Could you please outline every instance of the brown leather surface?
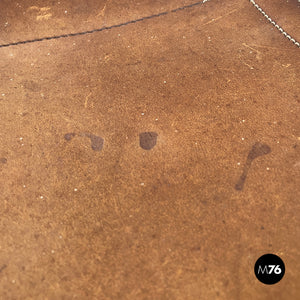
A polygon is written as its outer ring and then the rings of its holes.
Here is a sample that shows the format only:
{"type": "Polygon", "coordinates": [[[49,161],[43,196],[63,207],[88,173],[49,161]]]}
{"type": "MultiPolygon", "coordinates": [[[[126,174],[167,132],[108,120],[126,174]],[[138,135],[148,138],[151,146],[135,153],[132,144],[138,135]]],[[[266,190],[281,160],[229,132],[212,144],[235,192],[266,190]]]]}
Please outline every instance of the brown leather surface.
{"type": "MultiPolygon", "coordinates": [[[[299,109],[300,95],[299,49],[263,18],[249,1],[228,1],[212,0],[204,4],[133,24],[92,34],[0,48],[0,179],[1,183],[0,224],[0,299],[296,299],[300,297],[299,213],[300,137],[299,109]],[[257,280],[253,271],[255,261],[264,253],[274,253],[283,258],[287,273],[277,285],[265,286],[257,280]]],[[[174,9],[194,2],[180,0],[164,1],[134,0],[82,1],[14,1],[2,0],[0,4],[0,44],[88,30],[116,24],[174,9]]],[[[299,5],[297,1],[259,0],[258,4],[296,40],[300,40],[299,5]]]]}

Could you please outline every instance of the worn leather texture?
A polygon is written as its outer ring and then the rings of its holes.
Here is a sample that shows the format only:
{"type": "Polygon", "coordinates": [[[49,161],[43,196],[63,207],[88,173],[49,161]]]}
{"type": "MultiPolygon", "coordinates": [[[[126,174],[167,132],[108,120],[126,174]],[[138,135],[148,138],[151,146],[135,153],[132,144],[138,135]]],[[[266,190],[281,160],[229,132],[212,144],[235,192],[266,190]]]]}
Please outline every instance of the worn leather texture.
{"type": "MultiPolygon", "coordinates": [[[[189,0],[156,1],[144,0],[106,0],[17,1],[0,0],[0,45],[107,27],[167,11],[165,15],[94,33],[0,48],[0,187],[0,299],[11,299],[296,299],[300,299],[300,233],[299,229],[300,169],[300,84],[300,50],[265,19],[248,0],[210,0],[204,4],[172,12],[176,8],[193,3],[189,0]],[[280,282],[272,286],[263,285],[254,275],[254,264],[259,257],[267,252],[279,255],[285,263],[286,273],[280,282]]],[[[300,40],[299,4],[297,0],[256,0],[266,13],[296,40],[300,40]]]]}

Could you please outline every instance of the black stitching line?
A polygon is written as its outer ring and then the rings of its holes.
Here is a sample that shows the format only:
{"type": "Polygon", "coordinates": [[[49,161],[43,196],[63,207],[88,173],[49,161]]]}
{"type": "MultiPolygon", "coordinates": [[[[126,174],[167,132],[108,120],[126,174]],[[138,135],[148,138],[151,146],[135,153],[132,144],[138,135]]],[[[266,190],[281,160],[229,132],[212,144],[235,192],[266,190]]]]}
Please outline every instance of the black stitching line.
{"type": "Polygon", "coordinates": [[[210,0],[206,0],[202,1],[199,1],[192,4],[183,6],[172,10],[159,13],[133,20],[118,24],[110,26],[86,31],[82,32],[73,33],[65,34],[54,36],[39,38],[29,40],[14,42],[6,44],[0,44],[0,48],[8,47],[18,45],[31,43],[38,42],[46,40],[50,40],[64,38],[82,35],[90,34],[103,31],[128,25],[146,20],[159,17],[170,13],[174,13],[180,10],[186,9],[189,8],[203,4],[210,0]]]}

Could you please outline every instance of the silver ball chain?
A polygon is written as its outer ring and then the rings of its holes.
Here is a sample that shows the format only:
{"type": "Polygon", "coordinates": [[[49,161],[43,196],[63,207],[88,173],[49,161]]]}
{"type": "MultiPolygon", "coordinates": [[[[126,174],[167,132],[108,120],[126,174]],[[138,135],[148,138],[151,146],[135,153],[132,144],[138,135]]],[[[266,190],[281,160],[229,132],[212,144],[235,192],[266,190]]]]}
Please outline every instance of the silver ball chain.
{"type": "MultiPolygon", "coordinates": [[[[298,42],[283,30],[283,28],[281,27],[266,14],[258,4],[253,0],[249,0],[257,9],[257,10],[261,12],[264,17],[276,28],[287,38],[292,42],[299,48],[300,48],[300,43],[298,42]]],[[[299,3],[299,0],[298,1],[299,3]]]]}

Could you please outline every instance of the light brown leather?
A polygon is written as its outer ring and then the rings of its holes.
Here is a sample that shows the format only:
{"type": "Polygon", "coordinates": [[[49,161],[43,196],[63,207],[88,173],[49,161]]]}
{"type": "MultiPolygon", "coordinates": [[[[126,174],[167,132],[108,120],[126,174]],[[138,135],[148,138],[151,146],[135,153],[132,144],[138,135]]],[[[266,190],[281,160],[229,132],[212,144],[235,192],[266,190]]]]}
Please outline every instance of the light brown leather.
{"type": "MultiPolygon", "coordinates": [[[[278,32],[248,1],[234,0],[228,1],[212,0],[204,4],[121,27],[91,34],[8,47],[0,49],[0,187],[0,299],[296,299],[300,297],[299,180],[300,165],[299,84],[299,49],[278,32]],[[286,266],[286,276],[275,286],[265,286],[256,279],[253,269],[256,260],[265,253],[279,254],[286,266]]],[[[73,0],[49,1],[1,0],[0,5],[0,44],[88,30],[112,25],[171,10],[194,2],[181,0],[163,1],[115,1],[73,0]]],[[[257,0],[258,4],[296,40],[300,41],[299,5],[297,1],[257,0]]]]}

